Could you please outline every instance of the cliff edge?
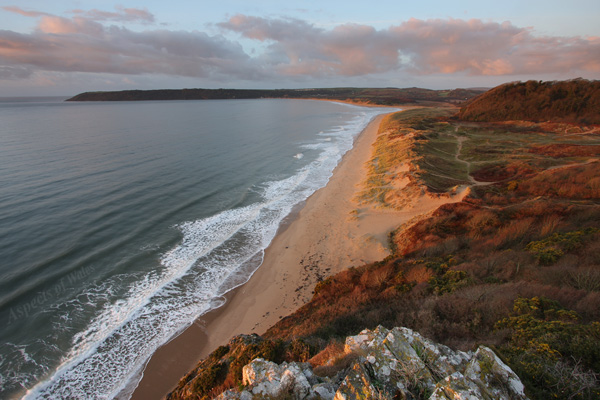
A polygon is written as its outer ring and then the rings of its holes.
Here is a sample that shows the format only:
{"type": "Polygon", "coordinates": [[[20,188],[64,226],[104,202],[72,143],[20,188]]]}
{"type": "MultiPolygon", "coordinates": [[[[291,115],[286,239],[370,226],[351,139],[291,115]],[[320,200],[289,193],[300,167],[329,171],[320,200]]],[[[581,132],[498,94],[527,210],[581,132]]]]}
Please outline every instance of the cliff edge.
{"type": "MultiPolygon", "coordinates": [[[[310,363],[294,362],[277,363],[257,357],[242,368],[243,382],[241,389],[226,391],[218,396],[219,400],[274,399],[288,398],[295,399],[422,399],[439,400],[472,398],[481,399],[500,399],[521,400],[526,399],[523,385],[515,373],[489,348],[481,346],[474,352],[455,351],[446,346],[434,342],[407,328],[395,328],[390,330],[380,326],[373,330],[364,330],[357,335],[346,338],[344,347],[338,352],[329,351],[322,357],[325,365],[331,368],[314,368],[310,363]],[[335,366],[341,360],[347,360],[341,365],[348,365],[337,372],[335,366]]],[[[237,337],[228,345],[228,351],[212,356],[212,369],[230,368],[230,354],[244,352],[257,338],[237,337]]],[[[168,398],[186,398],[185,394],[205,377],[197,374],[168,398]]]]}

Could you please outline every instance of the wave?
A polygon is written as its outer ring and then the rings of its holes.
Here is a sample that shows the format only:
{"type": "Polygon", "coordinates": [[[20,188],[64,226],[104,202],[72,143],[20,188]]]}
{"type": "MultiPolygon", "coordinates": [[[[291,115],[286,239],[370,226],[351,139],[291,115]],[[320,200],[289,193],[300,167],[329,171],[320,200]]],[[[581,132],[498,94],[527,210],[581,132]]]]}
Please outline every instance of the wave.
{"type": "Polygon", "coordinates": [[[318,157],[288,178],[266,182],[254,189],[261,194],[261,200],[247,206],[226,210],[207,218],[183,222],[175,226],[182,236],[181,241],[161,255],[159,265],[150,272],[115,276],[87,291],[85,302],[101,305],[98,314],[85,328],[73,335],[71,349],[62,359],[60,365],[49,379],[40,383],[27,392],[26,399],[65,398],[113,398],[134,387],[149,357],[162,345],[181,332],[202,314],[222,305],[224,294],[247,281],[261,264],[264,251],[274,237],[281,222],[297,205],[326,184],[344,153],[351,148],[355,137],[380,110],[363,111],[346,124],[318,134],[329,139],[305,145],[320,152],[318,157]],[[129,282],[119,300],[110,300],[111,287],[129,282]]]}

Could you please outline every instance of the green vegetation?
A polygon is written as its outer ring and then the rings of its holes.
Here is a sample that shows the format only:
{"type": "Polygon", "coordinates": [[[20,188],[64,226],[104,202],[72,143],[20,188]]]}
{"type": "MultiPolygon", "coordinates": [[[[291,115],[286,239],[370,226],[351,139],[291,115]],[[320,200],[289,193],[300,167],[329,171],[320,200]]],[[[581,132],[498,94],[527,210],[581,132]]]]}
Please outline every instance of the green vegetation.
{"type": "Polygon", "coordinates": [[[600,232],[600,229],[594,227],[590,227],[584,230],[562,233],[555,233],[548,237],[542,240],[530,242],[525,249],[536,255],[536,256],[541,265],[549,265],[553,264],[562,256],[567,252],[575,250],[582,247],[582,242],[584,238],[592,234],[600,232]]]}
{"type": "Polygon", "coordinates": [[[581,318],[576,312],[562,308],[558,302],[542,297],[515,299],[512,315],[496,323],[496,328],[508,330],[510,337],[509,342],[501,347],[501,352],[536,398],[600,398],[600,386],[597,373],[600,369],[600,322],[585,324],[580,322],[581,318]]]}
{"type": "Polygon", "coordinates": [[[427,179],[431,189],[435,184],[431,182],[438,179],[438,175],[443,174],[442,180],[455,179],[453,185],[467,182],[466,171],[463,164],[454,160],[457,144],[456,138],[451,135],[441,136],[440,132],[448,128],[448,123],[444,121],[456,110],[452,108],[419,108],[391,114],[381,123],[373,151],[373,156],[368,167],[368,177],[363,189],[357,197],[362,203],[373,203],[381,207],[401,208],[407,195],[416,195],[418,183],[427,179]],[[455,171],[459,178],[447,177],[455,171]],[[428,137],[433,132],[434,139],[428,137]],[[402,162],[406,163],[403,169],[402,162]]]}
{"type": "MultiPolygon", "coordinates": [[[[403,160],[380,156],[387,151],[398,153],[391,144],[412,131],[415,139],[402,148],[403,154],[417,155],[414,182],[434,186],[431,176],[440,172],[435,168],[444,157],[451,162],[452,146],[461,141],[459,160],[470,162],[470,174],[473,179],[492,183],[472,186],[470,194],[460,203],[444,205],[427,217],[394,231],[389,238],[394,254],[381,262],[345,271],[319,284],[312,301],[268,331],[267,337],[281,339],[299,337],[316,344],[337,340],[365,328],[405,326],[453,347],[472,350],[478,343],[493,346],[512,368],[523,377],[530,398],[594,399],[598,395],[600,366],[589,361],[596,357],[600,316],[600,213],[598,185],[594,179],[600,175],[600,163],[592,161],[600,154],[578,149],[578,144],[594,150],[599,140],[587,130],[561,124],[504,123],[500,124],[473,124],[442,117],[430,118],[439,110],[412,110],[393,115],[383,123],[376,155],[387,161],[384,169],[371,168],[386,177],[403,160]],[[541,301],[539,308],[555,309],[543,318],[524,310],[534,307],[536,301],[541,301]],[[568,337],[575,338],[576,345],[565,344],[568,337]]],[[[451,179],[441,179],[437,189],[451,187],[451,179]]],[[[386,201],[395,190],[390,178],[386,201]]],[[[452,175],[461,170],[446,167],[446,173],[452,175]]]]}
{"type": "MultiPolygon", "coordinates": [[[[499,123],[465,122],[452,117],[452,109],[413,109],[391,115],[382,123],[362,200],[389,207],[400,207],[402,193],[415,194],[415,188],[438,192],[449,191],[458,181],[471,187],[470,193],[461,202],[443,205],[431,213],[404,225],[390,234],[390,244],[393,254],[382,261],[346,270],[317,284],[311,301],[269,329],[264,336],[284,359],[308,360],[322,373],[331,376],[351,364],[343,356],[342,339],[366,328],[404,326],[454,348],[471,350],[482,344],[492,347],[521,378],[531,399],[597,399],[600,395],[600,185],[600,141],[594,128],[558,123],[505,122],[499,123]],[[401,188],[397,181],[409,179],[410,183],[401,188]],[[407,169],[405,164],[409,157],[413,160],[407,169]]],[[[204,378],[207,382],[220,381],[223,371],[216,365],[204,378]]],[[[246,360],[256,350],[226,355],[246,360]]],[[[234,386],[237,379],[229,375],[220,387],[234,386]]]]}
{"type": "MultiPolygon", "coordinates": [[[[580,163],[600,154],[600,139],[594,134],[595,130],[584,129],[563,123],[536,123],[515,121],[508,123],[478,124],[456,120],[450,117],[455,110],[451,108],[419,108],[392,114],[382,122],[370,164],[367,182],[358,197],[361,202],[391,208],[402,208],[406,202],[404,198],[417,195],[421,186],[434,193],[445,193],[460,185],[470,185],[477,183],[511,181],[510,191],[517,189],[520,175],[539,172],[573,163],[580,163]]],[[[545,189],[554,191],[556,195],[595,197],[600,196],[600,178],[583,174],[583,168],[565,171],[559,186],[552,186],[542,182],[530,182],[540,190],[545,189]],[[587,185],[586,190],[581,190],[581,184],[587,185]]],[[[536,180],[541,181],[547,177],[545,173],[536,180]]],[[[546,196],[551,193],[539,193],[546,196]]]]}
{"type": "Polygon", "coordinates": [[[249,99],[272,98],[321,99],[346,101],[378,105],[396,105],[423,102],[452,102],[461,103],[466,100],[474,97],[483,92],[479,90],[464,89],[448,90],[433,90],[414,88],[403,89],[393,88],[316,88],[312,89],[277,89],[273,90],[255,89],[175,89],[153,90],[133,90],[106,92],[87,92],[76,95],[66,101],[131,101],[154,100],[194,100],[217,99],[249,99]]]}
{"type": "Polygon", "coordinates": [[[242,375],[243,367],[254,359],[259,358],[278,363],[294,361],[305,362],[315,354],[315,348],[301,339],[285,341],[264,339],[257,335],[239,336],[228,346],[221,346],[211,353],[208,358],[200,362],[197,367],[181,380],[177,388],[166,397],[170,400],[183,399],[210,399],[228,389],[242,386],[242,375]]]}

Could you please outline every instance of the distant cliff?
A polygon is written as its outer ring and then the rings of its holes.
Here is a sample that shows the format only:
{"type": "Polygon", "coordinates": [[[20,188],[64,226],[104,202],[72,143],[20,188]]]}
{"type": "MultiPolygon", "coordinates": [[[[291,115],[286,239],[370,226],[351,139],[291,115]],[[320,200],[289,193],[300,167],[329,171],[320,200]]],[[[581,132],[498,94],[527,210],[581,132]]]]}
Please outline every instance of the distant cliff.
{"type": "Polygon", "coordinates": [[[393,88],[319,88],[314,89],[278,89],[272,90],[250,89],[174,89],[152,90],[135,90],[96,92],[87,92],[79,94],[66,101],[127,101],[160,100],[202,100],[235,99],[282,98],[305,99],[312,98],[316,99],[335,100],[378,105],[394,105],[421,102],[462,102],[481,94],[483,90],[475,89],[433,90],[417,88],[407,88],[403,89],[393,88]]]}
{"type": "Polygon", "coordinates": [[[514,120],[524,120],[538,122],[547,121],[592,124],[600,124],[600,81],[590,81],[581,79],[566,81],[552,81],[548,82],[536,81],[509,83],[494,88],[474,99],[462,108],[458,117],[463,120],[483,122],[514,120]]]}

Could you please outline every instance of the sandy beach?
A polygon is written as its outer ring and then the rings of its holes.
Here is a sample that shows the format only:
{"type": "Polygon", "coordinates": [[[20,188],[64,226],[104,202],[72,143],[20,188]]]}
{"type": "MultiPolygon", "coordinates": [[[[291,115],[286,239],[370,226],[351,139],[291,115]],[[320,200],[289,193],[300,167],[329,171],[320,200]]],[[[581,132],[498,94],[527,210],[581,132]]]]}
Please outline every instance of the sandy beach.
{"type": "Polygon", "coordinates": [[[318,281],[347,268],[381,260],[389,254],[387,242],[388,233],[413,217],[432,211],[443,203],[460,201],[465,194],[461,193],[449,198],[430,198],[426,196],[415,198],[413,203],[403,211],[383,210],[358,204],[354,199],[367,175],[366,165],[371,157],[372,145],[376,139],[379,126],[384,116],[380,115],[373,120],[357,138],[353,148],[344,156],[327,185],[313,194],[295,216],[290,217],[291,222],[285,223],[265,253],[263,264],[246,284],[228,294],[225,305],[202,317],[176,338],[155,353],[144,371],[144,376],[133,395],[133,399],[160,399],[172,390],[182,376],[194,367],[196,363],[220,345],[226,344],[234,335],[254,333],[260,334],[311,299],[314,286],[318,281]]]}

